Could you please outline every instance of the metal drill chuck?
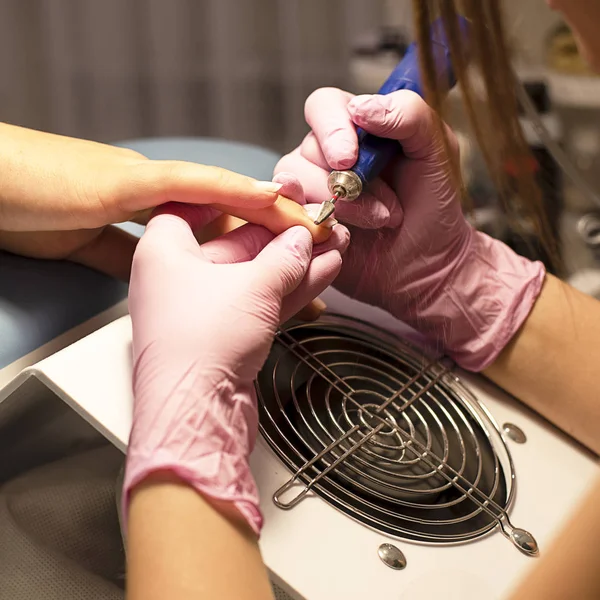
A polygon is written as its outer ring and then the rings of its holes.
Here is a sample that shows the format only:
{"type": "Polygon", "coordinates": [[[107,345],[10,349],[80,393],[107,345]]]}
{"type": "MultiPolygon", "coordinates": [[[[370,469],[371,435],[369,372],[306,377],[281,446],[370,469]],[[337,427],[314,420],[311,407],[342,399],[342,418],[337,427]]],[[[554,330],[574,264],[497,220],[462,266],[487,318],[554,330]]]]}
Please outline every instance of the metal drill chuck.
{"type": "Polygon", "coordinates": [[[336,197],[344,201],[354,201],[361,195],[363,186],[362,182],[358,175],[352,171],[332,171],[328,178],[328,187],[331,194],[336,197]]]}

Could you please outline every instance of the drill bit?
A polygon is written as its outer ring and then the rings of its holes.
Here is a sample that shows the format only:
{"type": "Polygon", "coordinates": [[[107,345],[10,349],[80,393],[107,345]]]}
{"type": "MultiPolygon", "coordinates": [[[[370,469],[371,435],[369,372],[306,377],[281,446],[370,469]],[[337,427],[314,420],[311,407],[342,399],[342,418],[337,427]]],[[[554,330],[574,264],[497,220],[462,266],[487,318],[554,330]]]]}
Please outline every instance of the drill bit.
{"type": "Polygon", "coordinates": [[[320,225],[330,217],[334,213],[335,207],[335,202],[338,200],[339,196],[335,195],[330,199],[322,203],[317,217],[314,222],[316,225],[320,225]]]}

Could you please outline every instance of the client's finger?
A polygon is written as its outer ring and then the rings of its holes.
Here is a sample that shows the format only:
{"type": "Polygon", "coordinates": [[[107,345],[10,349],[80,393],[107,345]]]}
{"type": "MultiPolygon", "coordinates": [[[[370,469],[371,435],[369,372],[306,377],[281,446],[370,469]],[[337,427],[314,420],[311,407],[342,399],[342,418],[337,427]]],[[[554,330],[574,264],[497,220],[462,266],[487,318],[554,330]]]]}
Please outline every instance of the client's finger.
{"type": "Polygon", "coordinates": [[[296,319],[303,321],[309,322],[316,321],[326,309],[327,306],[320,298],[316,298],[292,317],[296,319]]]}
{"type": "Polygon", "coordinates": [[[294,226],[302,226],[309,230],[315,244],[324,242],[331,234],[331,228],[325,225],[315,225],[313,220],[307,213],[302,206],[287,198],[280,196],[272,206],[260,209],[255,209],[243,207],[236,207],[221,205],[212,205],[217,209],[248,222],[264,226],[277,236],[294,226]]]}
{"type": "Polygon", "coordinates": [[[203,244],[238,228],[246,224],[246,222],[230,215],[221,213],[219,217],[204,227],[194,230],[194,232],[199,244],[203,244]]]}
{"type": "Polygon", "coordinates": [[[264,182],[221,168],[180,161],[160,161],[144,160],[130,167],[127,180],[114,192],[116,205],[129,212],[136,212],[172,201],[188,204],[205,204],[220,203],[232,206],[243,206],[257,208],[268,206],[274,203],[277,199],[280,186],[271,182],[264,182]]]}

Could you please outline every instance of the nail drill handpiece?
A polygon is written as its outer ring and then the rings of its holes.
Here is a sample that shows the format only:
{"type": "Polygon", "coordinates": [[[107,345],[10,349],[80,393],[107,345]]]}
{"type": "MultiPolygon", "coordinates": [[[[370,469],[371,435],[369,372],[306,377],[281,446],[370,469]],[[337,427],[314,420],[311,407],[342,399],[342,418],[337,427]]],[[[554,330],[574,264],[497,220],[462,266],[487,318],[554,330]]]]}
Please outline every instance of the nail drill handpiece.
{"type": "MultiPolygon", "coordinates": [[[[359,142],[358,160],[350,170],[331,172],[328,179],[328,187],[333,197],[321,205],[315,224],[320,224],[332,215],[337,201],[355,201],[369,183],[378,177],[391,160],[401,154],[402,148],[397,141],[378,137],[367,133],[359,127],[357,131],[359,142]]],[[[420,75],[418,49],[415,42],[408,48],[403,58],[377,93],[384,95],[400,90],[410,90],[423,97],[424,93],[420,75]]],[[[437,19],[431,26],[430,37],[438,86],[447,92],[455,85],[456,79],[453,71],[448,40],[441,19],[437,19]]],[[[468,20],[459,16],[457,25],[464,37],[468,37],[468,20]]]]}

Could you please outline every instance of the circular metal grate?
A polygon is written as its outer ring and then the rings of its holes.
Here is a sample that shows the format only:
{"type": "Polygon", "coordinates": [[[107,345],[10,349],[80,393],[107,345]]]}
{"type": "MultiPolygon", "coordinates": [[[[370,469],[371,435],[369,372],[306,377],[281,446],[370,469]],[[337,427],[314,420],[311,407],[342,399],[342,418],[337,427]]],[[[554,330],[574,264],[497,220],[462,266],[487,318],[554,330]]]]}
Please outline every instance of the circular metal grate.
{"type": "Polygon", "coordinates": [[[505,513],[513,496],[513,464],[497,426],[489,414],[442,363],[432,362],[385,332],[357,320],[330,315],[314,323],[291,326],[279,332],[269,358],[257,381],[261,432],[271,447],[293,473],[293,477],[273,498],[281,508],[292,508],[311,490],[355,520],[387,535],[420,542],[444,544],[461,542],[484,535],[498,525],[509,538],[514,532],[505,513]],[[288,503],[285,497],[296,494],[288,503]]]}

